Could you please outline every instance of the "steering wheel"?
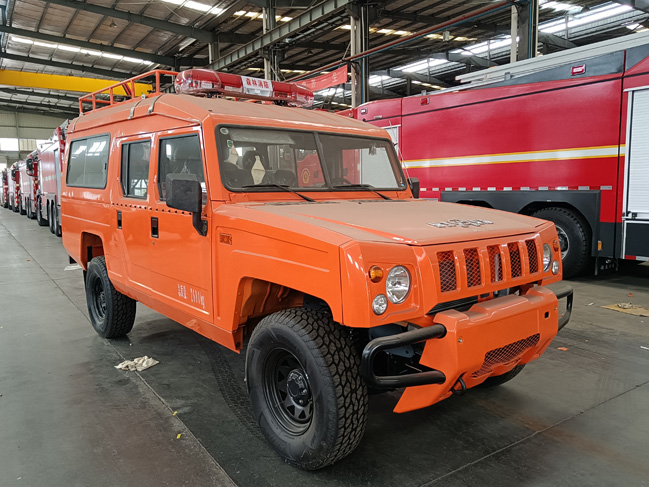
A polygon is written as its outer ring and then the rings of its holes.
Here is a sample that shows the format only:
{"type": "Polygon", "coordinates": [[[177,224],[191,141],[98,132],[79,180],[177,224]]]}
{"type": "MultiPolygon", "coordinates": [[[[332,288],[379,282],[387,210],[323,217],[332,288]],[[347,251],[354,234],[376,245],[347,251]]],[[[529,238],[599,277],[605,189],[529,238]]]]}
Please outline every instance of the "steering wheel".
{"type": "Polygon", "coordinates": [[[333,178],[331,181],[331,186],[345,185],[353,185],[353,183],[343,177],[339,177],[337,178],[333,178]],[[342,183],[344,184],[339,184],[342,183]]]}

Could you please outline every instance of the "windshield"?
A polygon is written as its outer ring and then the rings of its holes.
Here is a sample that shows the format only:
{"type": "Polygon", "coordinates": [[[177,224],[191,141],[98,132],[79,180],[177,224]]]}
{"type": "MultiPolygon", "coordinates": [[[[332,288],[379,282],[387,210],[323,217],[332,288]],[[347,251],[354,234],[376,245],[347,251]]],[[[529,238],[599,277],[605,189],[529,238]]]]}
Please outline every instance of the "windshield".
{"type": "Polygon", "coordinates": [[[402,190],[406,187],[404,178],[390,140],[334,134],[257,128],[227,127],[220,126],[217,130],[222,180],[228,189],[236,191],[279,191],[278,185],[301,191],[340,191],[367,188],[389,190],[402,190]]]}

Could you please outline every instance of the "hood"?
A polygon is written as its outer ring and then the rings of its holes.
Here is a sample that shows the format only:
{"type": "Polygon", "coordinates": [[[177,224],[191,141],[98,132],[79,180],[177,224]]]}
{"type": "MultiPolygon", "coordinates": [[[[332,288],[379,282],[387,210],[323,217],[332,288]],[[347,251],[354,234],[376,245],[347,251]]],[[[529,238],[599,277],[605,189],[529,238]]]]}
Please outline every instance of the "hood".
{"type": "MultiPolygon", "coordinates": [[[[534,218],[513,213],[473,206],[424,200],[334,200],[311,203],[306,202],[240,203],[229,205],[229,210],[238,213],[233,207],[238,207],[242,210],[253,210],[258,219],[275,227],[294,231],[298,229],[307,235],[311,226],[319,227],[359,241],[371,241],[397,243],[420,246],[459,242],[535,233],[547,222],[534,218]],[[301,227],[294,227],[293,222],[301,223],[301,227]]],[[[246,211],[236,216],[246,219],[254,216],[246,211]]]]}

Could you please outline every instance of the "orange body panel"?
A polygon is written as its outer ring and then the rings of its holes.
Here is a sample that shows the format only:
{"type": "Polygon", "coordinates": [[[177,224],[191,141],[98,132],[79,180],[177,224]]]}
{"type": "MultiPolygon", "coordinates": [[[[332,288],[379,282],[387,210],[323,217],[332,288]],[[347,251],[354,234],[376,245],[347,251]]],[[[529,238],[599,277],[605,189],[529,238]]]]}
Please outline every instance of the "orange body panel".
{"type": "MultiPolygon", "coordinates": [[[[83,114],[69,125],[62,190],[63,244],[72,258],[86,268],[89,258],[104,254],[110,279],[117,290],[233,350],[240,350],[244,328],[256,319],[284,307],[300,306],[305,296],[317,297],[330,307],[334,320],[348,327],[367,328],[394,323],[428,326],[440,322],[449,329],[446,338],[428,341],[421,363],[446,373],[446,384],[408,388],[396,410],[404,411],[432,404],[447,396],[460,375],[480,369],[487,351],[540,333],[540,341],[521,358],[488,371],[497,374],[539,356],[557,331],[557,298],[540,286],[559,280],[561,275],[542,270],[543,245],[557,239],[553,224],[538,219],[481,208],[413,199],[409,189],[381,191],[391,202],[370,191],[309,191],[312,203],[284,191],[259,192],[231,191],[220,178],[218,129],[220,125],[265,127],[390,139],[385,130],[335,114],[182,95],[164,94],[117,104],[83,114]],[[194,228],[191,213],[170,208],[162,198],[157,162],[164,157],[163,140],[183,136],[198,136],[205,180],[201,218],[207,229],[204,237],[194,228]],[[68,185],[67,169],[76,141],[107,135],[109,147],[104,189],[68,185]],[[385,291],[385,279],[371,283],[367,273],[372,265],[387,271],[396,264],[406,266],[412,278],[412,288],[402,304],[389,303],[386,312],[377,316],[372,310],[372,299],[385,291]],[[126,196],[120,179],[124,146],[142,142],[150,149],[146,196],[126,196]],[[436,304],[480,295],[493,297],[494,291],[518,287],[523,295],[484,300],[465,313],[449,311],[430,315],[436,304]],[[452,272],[456,287],[444,290],[442,274],[452,272]],[[495,247],[500,256],[495,269],[491,253],[495,247]],[[452,255],[452,264],[440,264],[442,255],[452,255]],[[450,221],[475,223],[445,225],[450,221]],[[465,270],[472,264],[472,277],[465,270]]],[[[346,161],[347,178],[361,167],[357,161],[346,161]]],[[[311,158],[299,168],[314,172],[311,158]]],[[[489,375],[470,381],[473,386],[489,375]]],[[[561,260],[556,249],[552,258],[561,260]]]]}

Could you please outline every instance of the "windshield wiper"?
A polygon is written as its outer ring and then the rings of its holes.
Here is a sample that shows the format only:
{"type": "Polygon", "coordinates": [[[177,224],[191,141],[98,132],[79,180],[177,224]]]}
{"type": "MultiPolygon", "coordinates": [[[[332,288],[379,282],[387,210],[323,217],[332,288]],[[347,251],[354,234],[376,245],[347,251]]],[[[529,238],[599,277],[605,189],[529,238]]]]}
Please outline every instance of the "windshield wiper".
{"type": "Polygon", "coordinates": [[[369,190],[386,200],[390,200],[393,199],[375,190],[373,185],[368,184],[341,184],[337,185],[332,185],[332,188],[336,189],[341,188],[346,188],[365,189],[369,190]]]}
{"type": "Polygon", "coordinates": [[[243,189],[250,188],[278,188],[288,192],[290,192],[299,196],[305,200],[309,202],[315,202],[315,200],[296,191],[289,188],[288,185],[282,185],[274,183],[266,183],[262,184],[249,184],[241,186],[243,189]]]}

